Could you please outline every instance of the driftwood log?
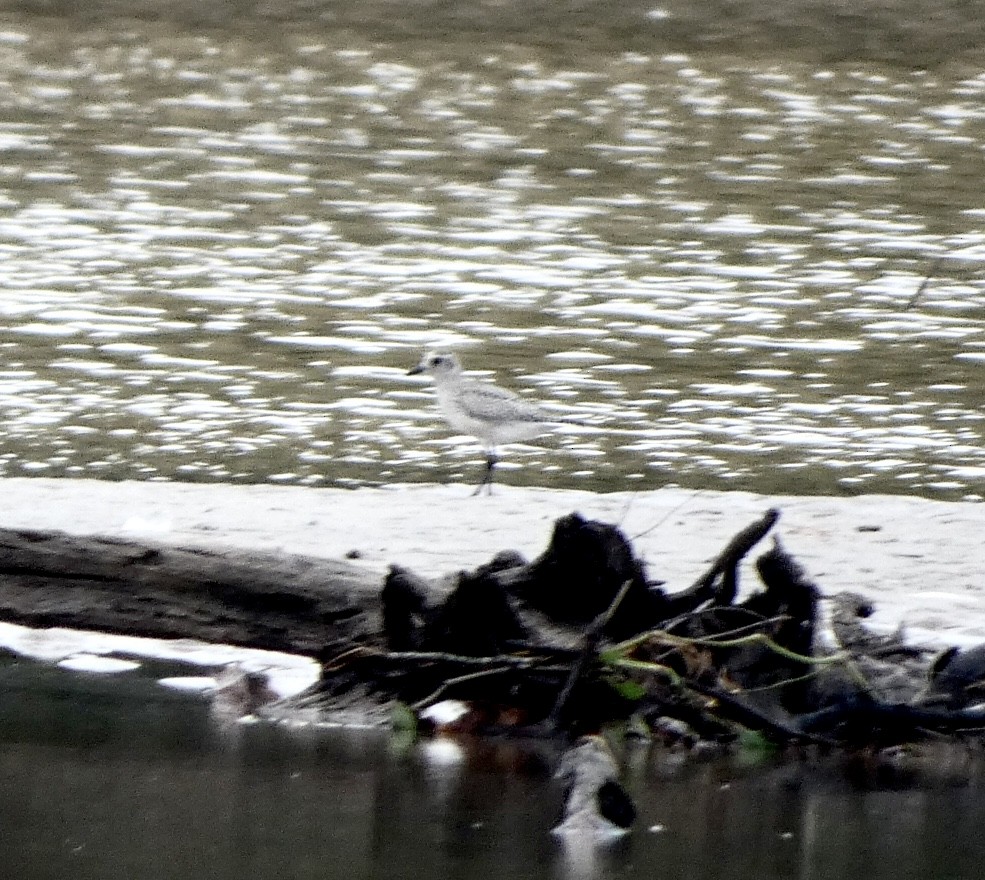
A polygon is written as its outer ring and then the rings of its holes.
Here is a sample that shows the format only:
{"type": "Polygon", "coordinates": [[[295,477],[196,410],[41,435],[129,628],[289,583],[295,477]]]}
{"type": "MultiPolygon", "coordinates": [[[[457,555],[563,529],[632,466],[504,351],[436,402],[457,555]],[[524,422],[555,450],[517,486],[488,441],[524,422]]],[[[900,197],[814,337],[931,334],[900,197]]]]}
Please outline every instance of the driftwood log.
{"type": "Polygon", "coordinates": [[[313,656],[363,639],[380,630],[378,578],[346,563],[284,554],[261,553],[230,549],[182,549],[108,538],[78,537],[57,532],[2,529],[0,533],[0,620],[38,628],[67,627],[160,638],[185,638],[313,656]]]}

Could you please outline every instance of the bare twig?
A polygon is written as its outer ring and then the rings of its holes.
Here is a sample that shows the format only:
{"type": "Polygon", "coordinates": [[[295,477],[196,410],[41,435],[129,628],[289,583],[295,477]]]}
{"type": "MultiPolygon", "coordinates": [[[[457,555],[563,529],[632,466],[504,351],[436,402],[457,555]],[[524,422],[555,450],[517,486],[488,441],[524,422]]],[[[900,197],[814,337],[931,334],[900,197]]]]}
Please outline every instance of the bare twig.
{"type": "Polygon", "coordinates": [[[560,725],[561,716],[591,659],[596,656],[598,644],[605,626],[611,620],[613,615],[627,594],[632,584],[632,580],[626,580],[622,585],[607,609],[587,627],[583,639],[583,646],[554,705],[544,723],[550,729],[557,729],[560,725]]]}
{"type": "Polygon", "coordinates": [[[438,701],[450,688],[465,683],[487,677],[514,671],[515,667],[495,667],[447,679],[444,683],[428,696],[410,705],[409,708],[416,713],[438,701]]]}
{"type": "Polygon", "coordinates": [[[741,560],[772,528],[780,517],[780,511],[774,508],[769,510],[758,520],[737,533],[718,556],[710,568],[696,581],[691,590],[703,590],[710,589],[718,577],[722,576],[722,587],[715,598],[718,603],[727,605],[731,603],[737,588],[736,568],[741,560]]]}
{"type": "Polygon", "coordinates": [[[694,681],[693,686],[696,691],[714,700],[723,712],[734,721],[748,728],[762,731],[783,742],[794,740],[831,744],[830,740],[811,732],[805,731],[788,723],[783,719],[772,717],[746,702],[740,695],[730,694],[717,687],[705,685],[694,681]]]}
{"type": "Polygon", "coordinates": [[[946,258],[947,254],[942,254],[935,259],[928,268],[926,273],[921,283],[903,310],[908,311],[915,306],[918,301],[923,295],[930,283],[934,278],[942,262],[946,258]]]}
{"type": "Polygon", "coordinates": [[[614,646],[613,651],[629,651],[651,640],[657,643],[678,647],[698,646],[724,648],[744,647],[755,644],[760,644],[782,657],[808,665],[825,665],[844,662],[848,655],[843,652],[817,657],[800,654],[784,647],[765,634],[758,632],[734,638],[723,638],[718,636],[702,637],[688,637],[675,635],[662,630],[653,630],[614,646]]]}
{"type": "Polygon", "coordinates": [[[455,665],[488,667],[492,665],[507,667],[513,669],[527,669],[548,662],[549,658],[541,656],[526,655],[522,656],[510,655],[473,656],[442,652],[388,651],[364,646],[358,646],[334,657],[323,666],[323,672],[330,672],[344,667],[348,661],[355,658],[372,657],[395,663],[417,664],[422,663],[445,663],[455,665]]]}

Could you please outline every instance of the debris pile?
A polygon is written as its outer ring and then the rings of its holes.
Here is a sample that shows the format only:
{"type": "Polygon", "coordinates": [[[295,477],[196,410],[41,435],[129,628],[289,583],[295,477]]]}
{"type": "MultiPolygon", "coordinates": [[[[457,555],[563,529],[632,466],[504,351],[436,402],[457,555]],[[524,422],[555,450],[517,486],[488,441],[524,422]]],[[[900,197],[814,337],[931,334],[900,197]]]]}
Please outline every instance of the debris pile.
{"type": "Polygon", "coordinates": [[[620,529],[573,514],[557,520],[548,550],[531,563],[508,551],[474,571],[459,573],[453,590],[436,603],[434,586],[403,567],[392,566],[382,588],[382,634],[325,654],[322,680],[301,701],[331,711],[367,704],[402,708],[422,723],[428,708],[445,699],[464,700],[470,711],[455,724],[481,733],[586,736],[615,721],[643,724],[654,737],[689,747],[733,742],[752,731],[777,746],[816,744],[854,748],[891,746],[944,736],[978,736],[985,728],[985,709],[975,704],[985,685],[985,648],[933,657],[930,651],[906,644],[902,633],[886,636],[871,632],[863,622],[873,609],[862,596],[848,593],[826,598],[777,539],[754,563],[760,584],[740,601],[739,564],[775,527],[780,512],[772,510],[736,534],[714,562],[689,588],[673,592],[650,578],[620,529]]]}

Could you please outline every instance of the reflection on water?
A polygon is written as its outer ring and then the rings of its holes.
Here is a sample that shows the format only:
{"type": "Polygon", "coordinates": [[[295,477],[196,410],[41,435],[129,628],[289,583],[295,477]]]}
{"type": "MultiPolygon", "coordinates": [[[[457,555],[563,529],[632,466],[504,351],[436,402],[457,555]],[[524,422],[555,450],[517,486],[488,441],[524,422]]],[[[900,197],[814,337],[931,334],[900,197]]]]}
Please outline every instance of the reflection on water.
{"type": "Polygon", "coordinates": [[[985,793],[971,761],[956,767],[953,780],[939,768],[923,776],[847,774],[842,764],[775,763],[742,769],[732,763],[681,763],[663,752],[634,754],[628,779],[641,816],[632,834],[604,849],[566,845],[548,833],[559,814],[561,793],[551,775],[558,754],[548,744],[401,742],[382,731],[323,730],[266,724],[219,728],[211,724],[204,704],[139,678],[109,683],[64,672],[7,666],[0,698],[0,830],[5,878],[80,877],[158,880],[204,876],[215,878],[460,878],[498,880],[504,877],[565,880],[587,877],[734,880],[978,879],[985,848],[980,832],[985,816],[985,793]]]}
{"type": "Polygon", "coordinates": [[[791,492],[905,491],[948,498],[978,497],[985,468],[980,391],[985,354],[981,180],[985,174],[985,75],[956,66],[927,71],[867,62],[809,63],[770,57],[630,51],[618,39],[563,51],[487,35],[478,51],[470,39],[381,41],[349,30],[289,28],[232,35],[146,23],[115,28],[21,15],[0,30],[0,404],[4,425],[0,454],[5,473],[352,485],[471,477],[478,450],[434,421],[427,389],[403,374],[427,344],[457,344],[469,365],[592,423],[511,453],[508,480],[612,490],[662,484],[791,492]],[[914,310],[904,309],[928,267],[943,253],[938,276],[914,310]]]}

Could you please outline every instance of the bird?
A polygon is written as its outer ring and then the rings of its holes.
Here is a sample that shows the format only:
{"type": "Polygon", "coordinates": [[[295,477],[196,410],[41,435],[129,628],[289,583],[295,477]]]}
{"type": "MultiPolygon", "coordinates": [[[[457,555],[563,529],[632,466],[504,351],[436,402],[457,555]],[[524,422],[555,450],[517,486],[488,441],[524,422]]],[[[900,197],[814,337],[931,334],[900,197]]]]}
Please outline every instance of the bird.
{"type": "Polygon", "coordinates": [[[459,360],[453,353],[437,352],[426,352],[420,362],[409,371],[409,375],[426,374],[432,379],[436,390],[439,407],[445,420],[454,430],[477,438],[483,446],[486,462],[484,474],[473,495],[479,495],[484,488],[491,494],[494,469],[498,461],[497,446],[532,439],[545,433],[551,426],[568,420],[552,416],[536,404],[494,384],[466,377],[459,360]]]}
{"type": "Polygon", "coordinates": [[[617,764],[605,740],[599,735],[581,736],[563,756],[555,776],[565,784],[564,818],[552,831],[559,835],[586,835],[602,839],[626,834],[636,818],[636,808],[619,781],[617,764]]]}

